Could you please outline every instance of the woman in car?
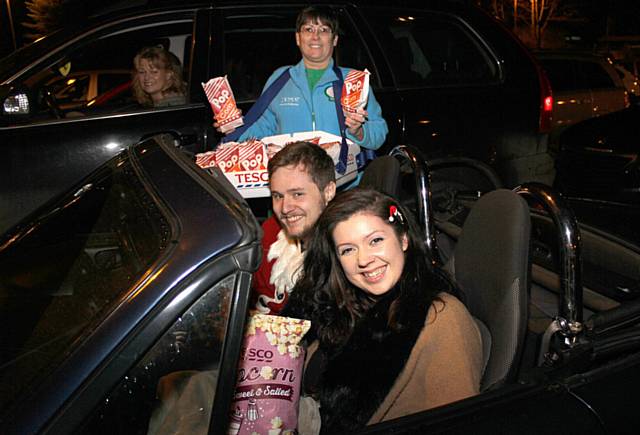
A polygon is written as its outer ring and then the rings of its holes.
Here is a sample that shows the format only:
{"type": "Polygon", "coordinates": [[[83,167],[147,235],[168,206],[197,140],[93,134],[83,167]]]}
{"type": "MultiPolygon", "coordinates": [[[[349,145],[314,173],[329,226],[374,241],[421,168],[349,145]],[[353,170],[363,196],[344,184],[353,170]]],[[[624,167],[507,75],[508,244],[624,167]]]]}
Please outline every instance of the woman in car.
{"type": "Polygon", "coordinates": [[[138,52],[134,59],[133,81],[132,86],[134,95],[138,103],[146,107],[161,107],[185,104],[186,84],[183,79],[182,70],[179,59],[172,53],[160,46],[146,47],[138,52]]]}
{"type": "Polygon", "coordinates": [[[478,393],[482,368],[482,348],[480,332],[464,305],[452,294],[456,291],[447,276],[428,261],[422,239],[410,213],[392,198],[371,189],[355,188],[341,194],[329,204],[319,219],[305,258],[302,276],[296,285],[283,315],[312,319],[312,342],[309,349],[304,377],[304,392],[319,402],[323,433],[341,433],[462,399],[478,393]]]}

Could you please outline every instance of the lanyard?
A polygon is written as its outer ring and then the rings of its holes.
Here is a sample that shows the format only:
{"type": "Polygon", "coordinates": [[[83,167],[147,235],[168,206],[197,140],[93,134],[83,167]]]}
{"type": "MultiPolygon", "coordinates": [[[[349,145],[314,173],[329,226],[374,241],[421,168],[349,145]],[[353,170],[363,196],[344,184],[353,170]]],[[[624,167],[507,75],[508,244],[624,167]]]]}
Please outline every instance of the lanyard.
{"type": "MultiPolygon", "coordinates": [[[[222,139],[223,142],[236,141],[252,124],[256,122],[286,83],[290,78],[290,68],[287,68],[259,97],[244,117],[244,125],[235,130],[222,139]]],[[[332,82],[332,85],[341,138],[341,146],[339,160],[336,166],[336,172],[342,175],[346,172],[348,156],[348,145],[346,139],[346,129],[345,120],[341,104],[341,95],[343,84],[343,77],[341,71],[334,62],[333,70],[338,79],[332,82]]],[[[371,151],[371,155],[365,151],[360,153],[356,158],[359,166],[365,165],[367,159],[370,159],[376,156],[371,149],[366,151],[371,151]]]]}

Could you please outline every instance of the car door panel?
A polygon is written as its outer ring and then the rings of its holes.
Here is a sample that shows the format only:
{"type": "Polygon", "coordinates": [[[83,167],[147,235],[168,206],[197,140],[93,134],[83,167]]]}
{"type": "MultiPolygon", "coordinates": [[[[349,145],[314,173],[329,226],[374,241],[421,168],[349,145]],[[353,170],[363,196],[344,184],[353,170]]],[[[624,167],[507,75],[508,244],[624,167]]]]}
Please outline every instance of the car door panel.
{"type": "Polygon", "coordinates": [[[561,385],[549,385],[545,387],[509,387],[439,408],[369,427],[361,434],[413,434],[417,433],[442,434],[492,434],[501,433],[505,434],[578,433],[601,434],[607,433],[601,425],[598,419],[585,404],[561,385]]]}

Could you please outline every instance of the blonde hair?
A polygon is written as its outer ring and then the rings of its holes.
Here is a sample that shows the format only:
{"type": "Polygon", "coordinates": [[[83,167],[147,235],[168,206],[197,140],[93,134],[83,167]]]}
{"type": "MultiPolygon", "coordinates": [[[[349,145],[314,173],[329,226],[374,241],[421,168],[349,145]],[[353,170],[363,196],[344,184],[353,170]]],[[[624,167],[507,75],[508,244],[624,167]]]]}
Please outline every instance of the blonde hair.
{"type": "Polygon", "coordinates": [[[163,91],[163,95],[169,95],[173,94],[186,95],[186,84],[182,77],[182,69],[179,59],[171,52],[165,49],[161,46],[154,46],[152,47],[144,47],[137,53],[133,60],[134,68],[132,75],[132,87],[134,95],[139,104],[150,107],[154,105],[150,95],[143,90],[138,77],[137,71],[141,60],[146,59],[157,68],[171,71],[171,82],[168,88],[163,91]]]}

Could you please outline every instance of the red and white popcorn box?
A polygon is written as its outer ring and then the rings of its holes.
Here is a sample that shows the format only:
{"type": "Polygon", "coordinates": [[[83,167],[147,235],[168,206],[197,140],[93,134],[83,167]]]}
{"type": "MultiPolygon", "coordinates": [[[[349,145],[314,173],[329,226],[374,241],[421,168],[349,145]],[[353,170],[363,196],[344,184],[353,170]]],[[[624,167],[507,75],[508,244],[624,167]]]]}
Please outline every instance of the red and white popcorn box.
{"type": "Polygon", "coordinates": [[[344,80],[341,98],[341,103],[344,109],[349,112],[355,112],[360,108],[364,108],[367,102],[369,90],[369,72],[366,68],[364,71],[352,70],[348,73],[344,80]]]}
{"type": "MultiPolygon", "coordinates": [[[[310,142],[322,147],[329,155],[336,165],[339,160],[341,145],[341,137],[322,131],[312,131],[292,134],[287,134],[265,137],[260,140],[254,139],[239,143],[235,142],[221,143],[216,150],[196,155],[196,164],[205,169],[215,166],[219,168],[244,198],[270,197],[267,168],[268,160],[289,143],[304,141],[310,142]]],[[[357,173],[356,155],[360,152],[360,146],[347,139],[348,150],[347,169],[343,175],[336,172],[336,182],[339,187],[356,179],[357,173]]]]}
{"type": "Polygon", "coordinates": [[[220,144],[215,151],[216,155],[215,161],[216,165],[224,172],[230,172],[239,170],[239,147],[243,144],[235,142],[230,142],[228,143],[220,144]]]}
{"type": "Polygon", "coordinates": [[[230,85],[226,76],[222,77],[216,77],[211,79],[206,83],[202,83],[203,88],[214,113],[214,119],[218,122],[221,132],[225,133],[234,129],[244,124],[241,112],[238,108],[230,85]]]}
{"type": "Polygon", "coordinates": [[[207,151],[209,152],[201,153],[196,155],[196,164],[202,168],[207,169],[216,166],[216,151],[207,151]]]}

